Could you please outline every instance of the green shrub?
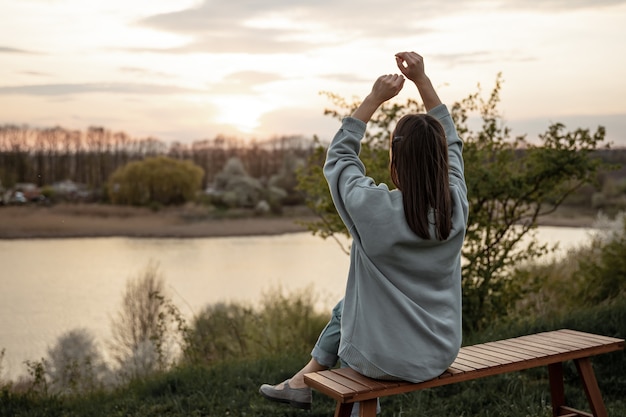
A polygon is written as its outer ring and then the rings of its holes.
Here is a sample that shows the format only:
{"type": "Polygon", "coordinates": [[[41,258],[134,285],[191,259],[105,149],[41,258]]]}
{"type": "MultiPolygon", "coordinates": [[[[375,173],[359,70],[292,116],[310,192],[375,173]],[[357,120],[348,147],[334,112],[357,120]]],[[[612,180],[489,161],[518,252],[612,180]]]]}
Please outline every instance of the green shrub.
{"type": "Polygon", "coordinates": [[[285,295],[280,289],[264,295],[257,308],[233,303],[228,304],[222,303],[209,306],[194,318],[189,334],[188,343],[185,349],[185,358],[192,363],[201,364],[209,364],[226,360],[239,359],[252,359],[274,354],[278,352],[308,353],[328,320],[329,314],[316,312],[311,290],[306,290],[285,295]]]}
{"type": "Polygon", "coordinates": [[[161,156],[128,163],[117,170],[108,179],[108,195],[112,203],[155,207],[180,204],[194,200],[196,194],[200,188],[204,174],[203,170],[189,161],[183,161],[161,156]]]}

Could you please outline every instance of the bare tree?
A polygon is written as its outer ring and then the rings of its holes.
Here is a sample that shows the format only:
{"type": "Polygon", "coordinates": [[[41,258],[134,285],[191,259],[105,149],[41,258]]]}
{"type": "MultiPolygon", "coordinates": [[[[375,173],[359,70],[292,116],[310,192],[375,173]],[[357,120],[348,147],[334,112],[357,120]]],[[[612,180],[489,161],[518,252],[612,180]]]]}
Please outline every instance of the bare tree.
{"type": "Polygon", "coordinates": [[[171,303],[165,296],[165,283],[157,263],[151,261],[146,268],[135,278],[127,282],[120,309],[117,315],[112,321],[112,339],[110,346],[113,360],[120,366],[120,376],[124,379],[142,376],[159,369],[163,369],[168,366],[173,356],[172,347],[176,336],[173,332],[173,328],[168,321],[171,316],[171,303]]]}

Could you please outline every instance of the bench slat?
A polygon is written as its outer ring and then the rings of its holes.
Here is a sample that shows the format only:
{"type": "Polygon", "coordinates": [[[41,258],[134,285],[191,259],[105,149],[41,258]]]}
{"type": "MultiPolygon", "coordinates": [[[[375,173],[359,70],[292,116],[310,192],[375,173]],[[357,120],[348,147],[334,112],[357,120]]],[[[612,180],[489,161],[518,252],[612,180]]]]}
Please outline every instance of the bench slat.
{"type": "Polygon", "coordinates": [[[598,343],[587,340],[573,336],[568,336],[567,334],[559,333],[558,334],[542,336],[542,337],[549,338],[560,341],[562,343],[575,347],[589,347],[597,345],[598,343]]]}
{"type": "Polygon", "coordinates": [[[462,347],[456,360],[441,376],[421,383],[412,383],[401,381],[386,381],[370,379],[349,368],[334,369],[305,375],[305,380],[308,385],[340,402],[347,403],[402,393],[476,379],[483,377],[558,363],[568,360],[587,358],[594,355],[624,349],[624,340],[568,330],[559,330],[470,346],[462,347]]]}
{"type": "Polygon", "coordinates": [[[474,355],[494,362],[498,365],[502,365],[508,363],[521,360],[520,358],[508,355],[479,348],[475,349],[471,346],[463,348],[465,352],[470,352],[474,355]]]}
{"type": "Polygon", "coordinates": [[[590,347],[598,345],[598,343],[587,340],[580,338],[570,338],[558,333],[549,335],[541,334],[537,335],[536,339],[540,340],[544,343],[549,344],[555,346],[565,346],[576,349],[581,348],[590,347]]]}
{"type": "Polygon", "coordinates": [[[499,344],[518,349],[523,352],[526,352],[530,354],[535,358],[540,357],[552,355],[556,353],[555,351],[549,350],[544,349],[539,346],[530,345],[521,341],[514,340],[504,340],[497,343],[499,344]]]}
{"type": "Polygon", "coordinates": [[[501,344],[497,344],[494,342],[490,342],[477,346],[472,346],[464,347],[464,349],[471,348],[479,349],[487,352],[491,352],[504,355],[511,358],[511,360],[519,359],[522,360],[526,360],[535,358],[535,356],[527,352],[521,350],[515,347],[511,347],[505,346],[501,344]]]}

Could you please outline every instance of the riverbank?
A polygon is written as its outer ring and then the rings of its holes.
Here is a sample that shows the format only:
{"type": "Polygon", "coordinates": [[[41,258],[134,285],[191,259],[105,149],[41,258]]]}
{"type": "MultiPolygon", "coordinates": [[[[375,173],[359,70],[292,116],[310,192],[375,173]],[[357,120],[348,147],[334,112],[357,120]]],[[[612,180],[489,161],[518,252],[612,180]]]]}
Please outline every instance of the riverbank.
{"type": "MultiPolygon", "coordinates": [[[[145,208],[90,204],[60,204],[51,207],[37,206],[16,206],[0,207],[0,239],[57,238],[82,237],[106,237],[117,236],[130,237],[177,238],[271,235],[302,232],[307,230],[303,222],[312,221],[316,219],[306,207],[294,207],[286,208],[281,216],[271,215],[256,216],[245,213],[209,213],[206,208],[194,206],[171,208],[154,211],[145,208]]],[[[555,213],[541,218],[540,224],[544,226],[573,227],[592,227],[596,217],[594,213],[583,213],[567,208],[563,208],[555,213]]]]}
{"type": "Polygon", "coordinates": [[[60,204],[51,207],[33,206],[20,206],[0,207],[0,239],[54,238],[85,237],[109,237],[113,236],[134,237],[168,238],[274,235],[306,231],[306,227],[299,222],[313,219],[312,215],[303,207],[286,209],[282,216],[270,215],[256,216],[244,213],[231,213],[224,215],[208,212],[204,207],[188,207],[170,208],[154,211],[145,208],[102,205],[72,204],[60,204]]]}

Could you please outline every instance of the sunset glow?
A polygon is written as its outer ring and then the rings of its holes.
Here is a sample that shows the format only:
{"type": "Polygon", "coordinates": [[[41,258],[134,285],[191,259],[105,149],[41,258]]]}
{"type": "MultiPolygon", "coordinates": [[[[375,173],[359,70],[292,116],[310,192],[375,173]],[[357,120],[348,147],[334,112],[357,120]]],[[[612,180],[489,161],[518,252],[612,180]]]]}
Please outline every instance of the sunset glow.
{"type": "MultiPolygon", "coordinates": [[[[414,50],[424,55],[428,72],[444,101],[452,103],[476,91],[478,83],[488,92],[500,72],[504,80],[501,111],[515,132],[534,135],[557,120],[572,128],[606,126],[609,140],[626,146],[626,84],[621,80],[626,70],[626,57],[617,50],[620,40],[626,38],[626,1],[539,2],[495,0],[491,1],[405,2],[389,7],[389,3],[340,0],[329,6],[315,1],[296,2],[271,0],[256,8],[239,1],[190,0],[177,2],[141,0],[136,1],[22,0],[0,2],[0,13],[8,17],[0,28],[0,104],[2,111],[0,123],[47,127],[57,125],[76,130],[96,125],[135,136],[151,136],[167,141],[190,141],[222,134],[257,139],[284,134],[331,137],[338,124],[322,115],[327,102],[318,94],[325,90],[350,98],[363,98],[378,75],[398,72],[392,55],[399,50],[414,50]]],[[[410,86],[400,94],[399,101],[416,95],[410,86]]]]}

